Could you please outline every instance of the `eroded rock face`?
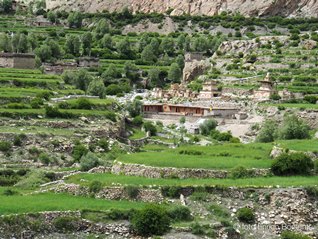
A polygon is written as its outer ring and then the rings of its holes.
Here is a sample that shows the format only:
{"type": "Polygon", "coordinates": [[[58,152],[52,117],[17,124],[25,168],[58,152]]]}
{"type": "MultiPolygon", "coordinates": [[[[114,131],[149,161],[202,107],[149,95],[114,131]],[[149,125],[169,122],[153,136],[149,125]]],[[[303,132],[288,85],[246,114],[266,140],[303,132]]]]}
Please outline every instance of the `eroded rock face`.
{"type": "Polygon", "coordinates": [[[318,17],[318,1],[309,0],[279,0],[275,1],[267,0],[186,0],[160,0],[162,1],[154,0],[95,0],[91,1],[79,0],[47,0],[46,3],[48,9],[58,9],[77,10],[91,12],[100,12],[104,10],[113,11],[120,11],[125,8],[129,8],[134,12],[143,12],[147,13],[154,12],[165,13],[167,10],[172,9],[171,15],[180,15],[184,14],[199,15],[208,15],[210,16],[218,14],[224,11],[227,12],[239,12],[246,16],[273,16],[277,15],[286,16],[318,17]]]}

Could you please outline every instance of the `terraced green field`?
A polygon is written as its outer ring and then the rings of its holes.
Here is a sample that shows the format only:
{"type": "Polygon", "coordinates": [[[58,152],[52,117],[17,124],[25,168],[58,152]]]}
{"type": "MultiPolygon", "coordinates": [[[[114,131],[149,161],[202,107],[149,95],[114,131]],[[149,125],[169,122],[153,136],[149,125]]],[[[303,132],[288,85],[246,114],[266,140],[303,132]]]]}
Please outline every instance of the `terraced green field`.
{"type": "Polygon", "coordinates": [[[25,195],[20,195],[6,196],[0,195],[1,204],[0,205],[0,215],[13,214],[30,213],[46,211],[66,211],[70,210],[72,211],[88,209],[91,210],[99,210],[104,211],[116,208],[117,209],[129,209],[134,208],[136,209],[141,208],[147,204],[140,202],[118,201],[112,201],[100,199],[97,199],[86,197],[73,196],[65,194],[41,193],[43,194],[25,195]]]}
{"type": "Polygon", "coordinates": [[[105,186],[123,185],[146,186],[214,186],[237,187],[267,187],[279,185],[281,187],[292,187],[309,186],[318,185],[318,176],[306,177],[297,176],[293,177],[259,177],[255,178],[233,179],[230,178],[226,179],[175,179],[149,178],[130,176],[121,175],[105,174],[100,173],[96,174],[84,174],[78,174],[70,177],[66,182],[72,183],[81,184],[79,185],[89,186],[91,182],[95,181],[99,181],[105,186]]]}
{"type": "Polygon", "coordinates": [[[186,146],[175,149],[169,149],[159,153],[155,152],[144,152],[120,156],[118,160],[125,163],[132,163],[148,165],[160,167],[193,168],[218,169],[231,169],[239,165],[249,168],[269,168],[271,164],[271,160],[269,160],[269,155],[272,145],[270,144],[250,144],[246,145],[240,144],[225,144],[223,145],[219,145],[203,147],[199,146],[186,146]],[[200,155],[191,155],[179,153],[183,151],[187,151],[194,154],[198,153],[200,155]]]}

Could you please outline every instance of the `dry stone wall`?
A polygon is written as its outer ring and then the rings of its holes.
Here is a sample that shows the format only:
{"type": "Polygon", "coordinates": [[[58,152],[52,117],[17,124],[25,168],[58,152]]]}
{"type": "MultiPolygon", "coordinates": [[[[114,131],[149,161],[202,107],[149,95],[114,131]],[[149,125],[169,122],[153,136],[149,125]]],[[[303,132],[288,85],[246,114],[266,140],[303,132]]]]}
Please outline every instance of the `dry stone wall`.
{"type": "MultiPolygon", "coordinates": [[[[182,168],[160,167],[155,167],[137,164],[127,164],[116,161],[113,165],[111,172],[114,174],[124,174],[130,176],[138,176],[152,178],[178,178],[182,179],[189,178],[226,178],[229,176],[229,172],[224,170],[195,169],[189,168],[182,168]]],[[[270,173],[270,169],[251,169],[254,176],[265,176],[270,173]]]]}

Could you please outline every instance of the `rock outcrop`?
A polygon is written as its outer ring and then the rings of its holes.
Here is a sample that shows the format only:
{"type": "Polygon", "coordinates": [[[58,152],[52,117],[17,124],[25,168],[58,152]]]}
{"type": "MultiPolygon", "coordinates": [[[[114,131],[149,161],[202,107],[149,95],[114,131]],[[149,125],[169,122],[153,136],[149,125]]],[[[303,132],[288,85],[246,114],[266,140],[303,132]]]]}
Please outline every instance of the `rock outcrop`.
{"type": "Polygon", "coordinates": [[[91,12],[100,12],[104,10],[113,11],[121,11],[125,8],[128,8],[134,12],[142,12],[149,13],[154,12],[165,13],[169,10],[171,11],[171,15],[180,15],[184,14],[199,15],[206,15],[210,16],[219,14],[224,11],[233,13],[238,12],[246,16],[272,16],[279,15],[283,16],[316,17],[318,16],[318,2],[313,0],[279,0],[275,1],[269,0],[185,0],[132,0],[94,0],[90,1],[78,0],[47,0],[46,3],[48,9],[56,9],[77,10],[91,12]]]}

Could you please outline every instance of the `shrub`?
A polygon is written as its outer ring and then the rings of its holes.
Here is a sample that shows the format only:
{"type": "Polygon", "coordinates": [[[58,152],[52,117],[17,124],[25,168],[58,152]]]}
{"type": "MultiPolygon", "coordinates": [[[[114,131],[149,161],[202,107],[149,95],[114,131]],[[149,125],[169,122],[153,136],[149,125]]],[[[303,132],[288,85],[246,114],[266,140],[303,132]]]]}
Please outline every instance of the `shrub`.
{"type": "Polygon", "coordinates": [[[206,136],[210,134],[210,132],[216,128],[217,126],[217,121],[213,119],[209,119],[207,120],[206,120],[199,126],[201,134],[206,136]]]}
{"type": "Polygon", "coordinates": [[[45,153],[41,153],[39,156],[39,159],[43,164],[48,165],[49,164],[51,160],[49,156],[45,153]]]}
{"type": "Polygon", "coordinates": [[[151,137],[152,136],[156,135],[157,131],[156,127],[150,122],[148,121],[144,123],[144,128],[146,132],[150,132],[151,137]]]}
{"type": "Polygon", "coordinates": [[[304,97],[304,100],[309,103],[314,104],[316,104],[317,100],[318,102],[318,97],[316,96],[312,96],[308,95],[304,97]]]}
{"type": "Polygon", "coordinates": [[[180,196],[181,187],[175,186],[165,186],[167,187],[162,187],[161,190],[162,195],[165,197],[175,198],[179,198],[180,196]]]}
{"type": "Polygon", "coordinates": [[[293,139],[305,139],[310,137],[309,131],[309,127],[304,121],[300,119],[295,115],[289,115],[284,118],[283,124],[279,131],[279,138],[282,139],[288,139],[286,140],[293,139]]]}
{"type": "Polygon", "coordinates": [[[293,232],[289,231],[284,231],[283,233],[282,231],[281,238],[282,239],[312,239],[311,237],[306,235],[293,232]]]}
{"type": "Polygon", "coordinates": [[[245,207],[244,208],[240,208],[237,212],[237,216],[238,220],[242,222],[251,224],[254,223],[255,219],[255,216],[253,210],[249,208],[245,207]]]}
{"type": "Polygon", "coordinates": [[[162,235],[168,231],[170,227],[170,219],[166,211],[166,210],[159,206],[155,205],[149,205],[134,214],[131,221],[132,228],[136,231],[136,233],[142,236],[161,235],[162,235]]]}
{"type": "Polygon", "coordinates": [[[99,159],[98,158],[94,153],[90,152],[86,153],[88,154],[82,155],[82,156],[80,160],[81,170],[82,171],[87,171],[91,169],[100,165],[99,159]]]}
{"type": "Polygon", "coordinates": [[[289,153],[284,153],[277,157],[277,158],[273,163],[271,167],[272,172],[276,175],[306,175],[310,174],[310,171],[314,168],[314,164],[310,157],[307,155],[303,153],[295,153],[287,154],[289,153]]]}
{"type": "Polygon", "coordinates": [[[177,221],[190,221],[194,218],[191,216],[191,212],[189,208],[184,206],[175,206],[177,207],[170,208],[168,211],[168,216],[172,219],[170,220],[177,221]]]}
{"type": "Polygon", "coordinates": [[[257,142],[261,142],[265,143],[272,142],[274,141],[276,137],[276,132],[277,126],[276,122],[275,122],[271,120],[266,120],[257,136],[256,140],[257,142]]]}
{"type": "Polygon", "coordinates": [[[11,189],[6,189],[3,191],[3,195],[7,196],[11,196],[17,194],[18,194],[18,192],[11,189]]]}
{"type": "Polygon", "coordinates": [[[230,217],[230,213],[225,210],[224,208],[217,204],[212,204],[209,208],[208,207],[209,211],[211,211],[213,215],[219,218],[228,218],[230,217]]]}
{"type": "Polygon", "coordinates": [[[78,161],[80,160],[82,156],[86,155],[88,153],[88,149],[83,145],[80,143],[76,143],[74,147],[72,153],[72,157],[73,155],[74,160],[78,161]]]}
{"type": "Polygon", "coordinates": [[[8,152],[11,148],[12,146],[10,142],[4,141],[0,141],[0,151],[4,152],[8,152]]]}
{"type": "Polygon", "coordinates": [[[124,189],[126,193],[127,193],[130,199],[136,199],[139,193],[139,191],[138,187],[134,186],[133,186],[129,185],[131,186],[126,186],[124,189]]]}
{"type": "Polygon", "coordinates": [[[192,224],[191,223],[191,228],[192,234],[197,235],[204,235],[205,233],[205,228],[202,226],[197,222],[196,222],[192,224]]]}
{"type": "Polygon", "coordinates": [[[26,135],[24,134],[18,134],[20,135],[15,135],[14,137],[13,144],[16,146],[20,146],[22,145],[22,141],[26,138],[26,135]]]}
{"type": "Polygon", "coordinates": [[[59,232],[70,232],[75,231],[77,227],[76,224],[78,221],[78,219],[74,217],[59,217],[55,219],[54,218],[53,224],[55,227],[59,232]]]}
{"type": "Polygon", "coordinates": [[[134,117],[132,123],[136,126],[141,126],[143,124],[143,120],[142,116],[138,115],[139,116],[134,117]]]}
{"type": "Polygon", "coordinates": [[[231,177],[236,179],[241,178],[247,178],[252,176],[251,172],[249,170],[242,166],[238,166],[232,170],[231,173],[231,177]]]}
{"type": "Polygon", "coordinates": [[[197,201],[206,201],[207,197],[208,197],[208,193],[207,192],[203,192],[197,191],[199,192],[194,192],[190,197],[192,200],[197,201]]]}
{"type": "Polygon", "coordinates": [[[77,109],[84,109],[88,110],[92,109],[93,105],[88,99],[85,98],[81,98],[77,100],[76,103],[77,109]]]}
{"type": "Polygon", "coordinates": [[[92,181],[89,185],[89,192],[92,193],[98,193],[102,188],[102,183],[99,181],[92,181]]]}
{"type": "Polygon", "coordinates": [[[309,187],[305,187],[305,189],[308,195],[313,198],[316,199],[318,199],[318,187],[316,186],[307,186],[309,187]]]}
{"type": "Polygon", "coordinates": [[[109,150],[109,142],[105,139],[100,139],[98,142],[98,146],[104,150],[106,152],[110,151],[109,150]]]}

